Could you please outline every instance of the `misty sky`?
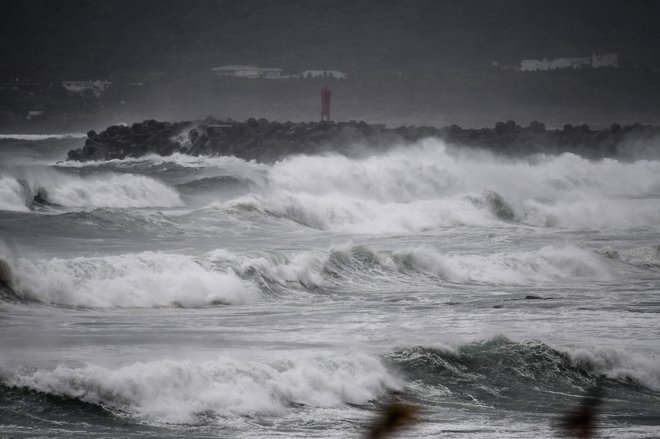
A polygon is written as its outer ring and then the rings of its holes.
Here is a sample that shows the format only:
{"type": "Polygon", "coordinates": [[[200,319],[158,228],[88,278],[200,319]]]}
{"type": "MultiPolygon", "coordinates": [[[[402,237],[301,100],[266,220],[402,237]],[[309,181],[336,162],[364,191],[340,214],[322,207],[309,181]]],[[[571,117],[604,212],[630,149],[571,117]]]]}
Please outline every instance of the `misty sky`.
{"type": "Polygon", "coordinates": [[[253,0],[206,1],[158,0],[3,0],[0,4],[0,31],[1,35],[0,74],[3,80],[17,76],[28,76],[34,79],[138,76],[160,71],[187,74],[226,64],[252,64],[283,68],[292,71],[308,68],[334,68],[365,76],[394,71],[434,71],[482,65],[495,60],[516,65],[521,58],[587,56],[594,52],[616,52],[632,62],[653,65],[658,63],[660,42],[660,1],[551,1],[501,0],[497,1],[371,0],[364,1],[328,0],[257,1],[253,0]]]}

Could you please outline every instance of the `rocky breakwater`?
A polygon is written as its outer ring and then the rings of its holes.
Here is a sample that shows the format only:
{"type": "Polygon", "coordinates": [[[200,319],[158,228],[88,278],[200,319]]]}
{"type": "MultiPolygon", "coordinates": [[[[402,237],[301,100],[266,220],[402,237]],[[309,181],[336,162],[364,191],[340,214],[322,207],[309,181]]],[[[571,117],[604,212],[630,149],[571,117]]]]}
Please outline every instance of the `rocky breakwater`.
{"type": "Polygon", "coordinates": [[[494,128],[465,129],[455,125],[443,128],[407,126],[393,128],[361,122],[281,122],[251,119],[244,122],[208,118],[202,121],[170,123],[150,120],[128,126],[115,125],[98,134],[90,130],[84,147],[68,152],[68,159],[81,161],[135,158],[150,154],[169,155],[175,152],[192,155],[229,155],[260,162],[272,162],[293,154],[316,154],[330,151],[351,156],[413,143],[425,138],[439,138],[453,145],[485,149],[508,156],[521,156],[538,153],[555,154],[570,152],[590,158],[616,157],[633,159],[641,148],[644,153],[660,155],[655,140],[660,138],[660,127],[643,126],[638,124],[623,127],[615,124],[606,129],[594,130],[585,125],[567,125],[560,129],[547,130],[543,123],[533,122],[528,127],[521,127],[513,121],[498,122],[494,128]]]}
{"type": "Polygon", "coordinates": [[[592,159],[613,157],[626,160],[641,158],[651,158],[660,159],[660,127],[637,124],[622,126],[616,123],[607,128],[593,130],[587,124],[579,125],[566,124],[560,129],[547,129],[543,123],[533,121],[526,127],[521,127],[512,120],[505,122],[498,122],[494,128],[464,129],[455,125],[441,129],[439,137],[451,144],[473,146],[507,156],[525,156],[535,154],[554,154],[571,153],[592,159]]]}
{"type": "MultiPolygon", "coordinates": [[[[149,120],[129,126],[115,125],[98,134],[90,130],[84,147],[68,152],[68,159],[82,161],[120,159],[131,157],[135,158],[150,154],[169,155],[175,152],[192,155],[231,155],[245,159],[266,162],[276,161],[288,155],[300,153],[313,154],[331,150],[349,155],[357,153],[366,148],[381,148],[393,145],[403,140],[396,130],[388,129],[381,125],[371,125],[364,122],[309,122],[295,123],[250,119],[244,122],[227,121],[208,118],[202,121],[173,123],[149,120]]],[[[427,131],[418,131],[416,137],[421,138],[427,131]]]]}
{"type": "Polygon", "coordinates": [[[88,132],[84,147],[69,151],[67,160],[83,161],[121,159],[128,157],[139,157],[149,154],[170,155],[174,152],[181,149],[182,145],[176,138],[184,129],[191,127],[192,122],[161,122],[154,120],[147,120],[141,123],[135,123],[130,126],[126,125],[113,125],[98,134],[93,130],[88,132]]]}

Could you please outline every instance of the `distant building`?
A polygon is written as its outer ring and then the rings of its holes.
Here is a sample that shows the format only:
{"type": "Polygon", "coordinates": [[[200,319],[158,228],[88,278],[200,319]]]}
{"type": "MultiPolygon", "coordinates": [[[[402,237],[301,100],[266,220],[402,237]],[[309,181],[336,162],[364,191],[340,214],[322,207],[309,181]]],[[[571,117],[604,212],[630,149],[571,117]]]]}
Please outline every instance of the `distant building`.
{"type": "Polygon", "coordinates": [[[545,58],[543,58],[540,62],[539,66],[539,70],[548,70],[552,69],[552,61],[550,61],[545,58]]]}
{"type": "Polygon", "coordinates": [[[605,67],[609,67],[618,68],[618,54],[612,53],[607,53],[603,54],[593,54],[591,59],[592,67],[597,68],[605,67]]]}
{"type": "Polygon", "coordinates": [[[539,60],[530,59],[521,61],[520,71],[542,71],[564,69],[579,69],[587,67],[597,68],[608,67],[618,67],[618,55],[613,53],[606,54],[594,54],[590,57],[577,57],[567,58],[567,57],[550,60],[545,59],[539,60]]]}
{"type": "Polygon", "coordinates": [[[236,65],[228,65],[226,66],[212,68],[211,71],[215,76],[222,77],[245,78],[256,79],[260,78],[269,79],[279,79],[282,77],[281,73],[283,69],[275,68],[263,68],[254,66],[236,65]]]}
{"type": "Polygon", "coordinates": [[[523,71],[539,71],[540,61],[538,60],[528,59],[530,60],[522,60],[521,62],[521,66],[520,70],[523,71]]]}
{"type": "Polygon", "coordinates": [[[568,68],[579,69],[585,67],[591,66],[591,58],[587,57],[571,57],[569,58],[559,58],[552,61],[551,69],[563,69],[568,68]]]}
{"type": "Polygon", "coordinates": [[[261,71],[261,77],[269,79],[278,79],[282,77],[281,73],[283,69],[277,68],[262,68],[261,71]]]}
{"type": "Polygon", "coordinates": [[[307,79],[305,78],[316,78],[321,77],[335,79],[347,79],[347,74],[343,72],[336,70],[306,70],[296,75],[292,75],[295,77],[307,79]]]}
{"type": "Polygon", "coordinates": [[[89,80],[87,81],[62,81],[62,85],[69,93],[83,96],[91,94],[95,97],[99,97],[113,82],[98,80],[93,81],[89,80]]]}
{"type": "Polygon", "coordinates": [[[30,110],[26,116],[27,121],[28,120],[32,120],[40,118],[44,116],[45,114],[46,113],[42,110],[30,110]]]}

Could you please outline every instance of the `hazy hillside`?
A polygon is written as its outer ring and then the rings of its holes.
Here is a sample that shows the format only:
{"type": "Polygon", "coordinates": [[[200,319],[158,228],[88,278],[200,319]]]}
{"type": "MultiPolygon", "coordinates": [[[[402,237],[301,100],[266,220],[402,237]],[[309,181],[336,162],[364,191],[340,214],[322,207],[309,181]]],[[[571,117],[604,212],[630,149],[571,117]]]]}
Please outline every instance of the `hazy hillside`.
{"type": "Polygon", "coordinates": [[[660,3],[652,1],[559,1],[546,4],[535,1],[509,0],[492,1],[374,0],[353,1],[343,0],[241,1],[171,0],[134,1],[124,0],[5,0],[0,5],[0,31],[3,43],[0,54],[0,74],[4,77],[20,74],[32,77],[106,77],[162,71],[194,72],[216,65],[238,63],[279,66],[293,71],[304,68],[338,68],[363,76],[380,74],[384,71],[423,72],[449,71],[453,68],[489,63],[493,60],[515,63],[521,58],[587,55],[594,51],[615,51],[636,62],[657,63],[660,41],[660,3]]]}
{"type": "Polygon", "coordinates": [[[288,74],[308,69],[338,69],[349,73],[349,81],[333,83],[333,118],[391,124],[432,124],[491,125],[500,120],[515,119],[523,123],[537,119],[553,126],[579,122],[608,126],[613,122],[657,123],[660,95],[660,51],[660,1],[581,1],[476,0],[472,1],[398,0],[295,0],[283,1],[241,0],[219,1],[197,0],[5,0],[0,3],[0,83],[19,77],[49,84],[47,92],[17,95],[10,90],[0,96],[0,117],[4,131],[24,126],[24,115],[32,109],[46,109],[50,129],[76,129],[150,118],[177,120],[211,115],[241,119],[254,116],[280,120],[310,120],[318,118],[318,81],[224,81],[211,77],[209,67],[230,64],[250,64],[283,68],[288,74]],[[619,53],[622,69],[527,73],[492,68],[495,59],[503,66],[516,65],[524,58],[584,56],[603,51],[619,53]],[[114,82],[112,89],[97,103],[77,102],[58,89],[61,79],[106,78],[114,82]]]}

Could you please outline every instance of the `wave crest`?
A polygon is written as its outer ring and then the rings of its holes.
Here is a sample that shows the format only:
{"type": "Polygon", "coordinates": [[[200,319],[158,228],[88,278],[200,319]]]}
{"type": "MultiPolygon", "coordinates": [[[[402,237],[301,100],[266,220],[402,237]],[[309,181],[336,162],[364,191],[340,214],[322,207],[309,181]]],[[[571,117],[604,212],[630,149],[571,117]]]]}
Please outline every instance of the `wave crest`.
{"type": "Polygon", "coordinates": [[[555,247],[544,247],[536,251],[503,253],[496,253],[488,255],[460,254],[445,254],[434,248],[427,246],[391,251],[377,251],[367,246],[348,244],[334,246],[323,252],[304,252],[291,257],[281,254],[268,254],[256,256],[237,256],[223,250],[212,252],[209,258],[222,269],[229,267],[241,276],[256,276],[265,283],[287,286],[300,285],[306,288],[329,287],[344,287],[357,284],[365,288],[412,278],[416,280],[446,281],[457,283],[482,283],[489,284],[522,285],[539,282],[554,282],[571,281],[577,279],[606,280],[611,277],[610,271],[599,255],[573,246],[555,247]]]}
{"type": "Polygon", "coordinates": [[[571,154],[550,157],[540,156],[521,161],[498,159],[484,154],[452,151],[441,142],[429,140],[410,147],[397,149],[367,158],[355,159],[339,156],[298,156],[290,157],[267,168],[267,177],[251,189],[252,193],[225,203],[228,209],[249,205],[253,210],[288,219],[312,228],[341,232],[374,234],[393,233],[414,233],[454,226],[504,226],[510,223],[534,226],[585,229],[653,227],[659,223],[658,205],[660,162],[623,163],[607,159],[595,163],[571,154]]]}
{"type": "Polygon", "coordinates": [[[100,175],[85,176],[69,175],[54,171],[42,170],[38,171],[32,170],[23,170],[19,178],[7,175],[0,175],[0,210],[28,211],[35,201],[45,204],[71,208],[91,208],[102,207],[109,208],[176,207],[184,205],[176,190],[152,178],[140,175],[107,173],[100,175]]]}
{"type": "Polygon", "coordinates": [[[48,304],[81,307],[153,307],[166,306],[201,307],[219,304],[239,304],[256,300],[258,290],[250,283],[241,279],[232,272],[220,272],[202,264],[190,256],[149,252],[115,256],[65,259],[57,258],[33,261],[18,259],[9,262],[12,275],[10,285],[16,295],[23,299],[36,301],[48,304]]]}
{"type": "Polygon", "coordinates": [[[29,211],[28,202],[29,196],[25,189],[18,180],[9,176],[0,175],[0,210],[25,212],[23,211],[29,211]]]}
{"type": "Polygon", "coordinates": [[[117,368],[110,368],[94,365],[77,368],[60,366],[53,370],[22,371],[4,374],[4,383],[8,385],[76,399],[133,415],[150,421],[181,424],[198,423],[209,417],[215,418],[241,416],[273,416],[285,414],[291,404],[302,404],[314,407],[341,407],[347,404],[364,404],[386,392],[399,387],[398,381],[390,375],[378,359],[362,354],[296,359],[281,359],[264,362],[239,360],[227,358],[201,362],[167,360],[139,363],[117,368]]]}
{"type": "Polygon", "coordinates": [[[43,183],[36,182],[35,186],[39,187],[44,199],[53,204],[69,207],[81,207],[85,208],[94,207],[124,208],[131,207],[176,207],[184,205],[177,191],[149,177],[129,174],[107,174],[102,176],[65,179],[56,185],[45,187],[43,183]]]}
{"type": "Polygon", "coordinates": [[[605,377],[620,386],[642,386],[652,390],[660,390],[660,376],[657,372],[657,362],[647,359],[633,358],[627,353],[611,350],[579,350],[574,352],[557,350],[542,342],[515,342],[505,337],[497,337],[490,340],[463,345],[454,350],[416,346],[392,352],[386,356],[392,365],[400,369],[405,377],[413,381],[418,381],[430,386],[439,386],[454,394],[475,396],[480,400],[487,400],[494,397],[524,395],[530,387],[542,392],[581,393],[585,389],[596,385],[605,377]]]}

